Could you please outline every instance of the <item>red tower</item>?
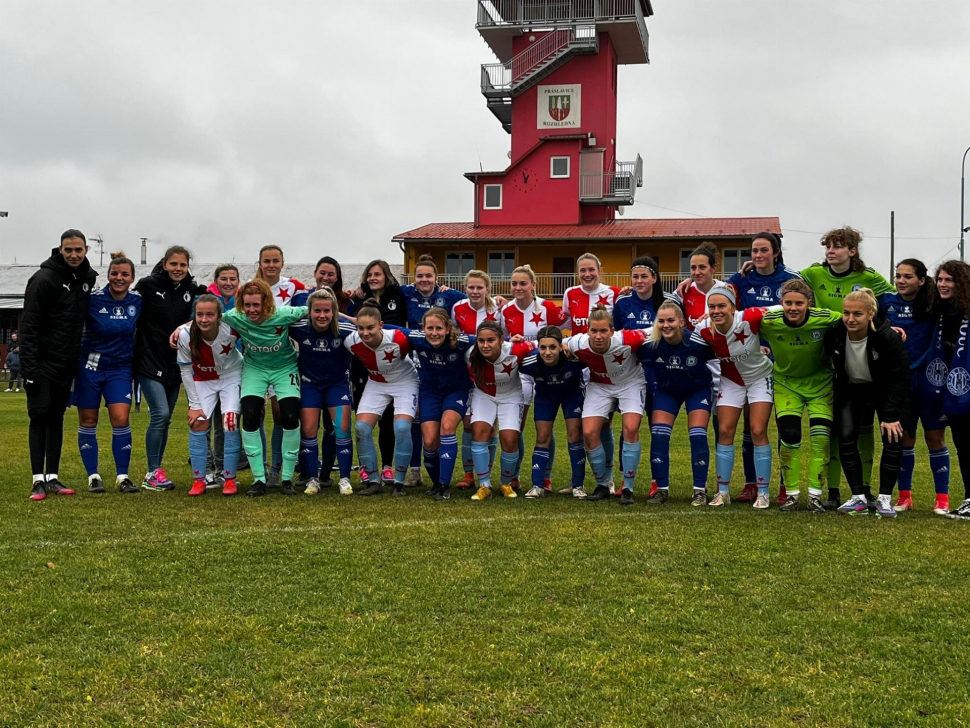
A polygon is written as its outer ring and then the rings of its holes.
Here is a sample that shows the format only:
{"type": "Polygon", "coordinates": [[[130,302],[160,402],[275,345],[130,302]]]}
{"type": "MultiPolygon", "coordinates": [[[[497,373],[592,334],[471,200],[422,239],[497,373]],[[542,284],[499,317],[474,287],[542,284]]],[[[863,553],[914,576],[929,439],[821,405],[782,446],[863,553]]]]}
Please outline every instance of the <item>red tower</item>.
{"type": "Polygon", "coordinates": [[[635,161],[619,161],[616,156],[617,65],[649,63],[646,20],[652,13],[651,0],[478,0],[477,29],[500,61],[481,67],[481,87],[489,108],[511,136],[510,166],[504,171],[466,173],[475,186],[475,226],[574,224],[613,221],[618,206],[633,204],[636,188],[642,186],[642,162],[638,154],[635,161]]]}

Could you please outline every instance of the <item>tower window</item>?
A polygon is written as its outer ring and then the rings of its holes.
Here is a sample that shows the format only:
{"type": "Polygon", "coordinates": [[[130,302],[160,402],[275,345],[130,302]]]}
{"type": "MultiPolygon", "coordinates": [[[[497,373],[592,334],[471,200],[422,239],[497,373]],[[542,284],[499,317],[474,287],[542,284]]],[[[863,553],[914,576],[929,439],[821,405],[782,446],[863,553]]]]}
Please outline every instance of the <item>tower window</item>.
{"type": "Polygon", "coordinates": [[[570,157],[551,157],[550,177],[554,179],[566,178],[570,177],[570,157]]]}
{"type": "Polygon", "coordinates": [[[498,184],[486,184],[484,187],[484,209],[488,210],[493,209],[502,209],[502,185],[498,184]]]}

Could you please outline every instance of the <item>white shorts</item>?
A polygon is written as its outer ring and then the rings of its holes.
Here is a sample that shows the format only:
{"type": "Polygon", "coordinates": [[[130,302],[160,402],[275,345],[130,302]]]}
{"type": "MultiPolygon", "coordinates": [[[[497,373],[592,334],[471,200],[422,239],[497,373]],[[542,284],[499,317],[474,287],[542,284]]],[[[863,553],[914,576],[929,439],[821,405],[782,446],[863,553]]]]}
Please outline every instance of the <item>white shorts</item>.
{"type": "Polygon", "coordinates": [[[216,380],[198,381],[194,383],[205,419],[210,419],[217,404],[221,404],[221,411],[224,415],[230,412],[239,413],[241,409],[240,396],[240,373],[236,372],[233,376],[216,380]]]}
{"type": "Polygon", "coordinates": [[[633,413],[643,414],[646,395],[646,382],[642,378],[622,385],[604,385],[592,381],[587,385],[582,414],[582,418],[595,417],[600,417],[608,419],[614,410],[619,410],[622,414],[633,413]]]}
{"type": "Polygon", "coordinates": [[[395,416],[406,415],[415,418],[418,408],[418,399],[419,385],[416,379],[393,383],[381,382],[371,380],[367,381],[357,409],[357,414],[373,414],[381,417],[389,405],[393,403],[395,416]]]}
{"type": "Polygon", "coordinates": [[[773,378],[769,376],[746,385],[740,385],[722,376],[716,402],[717,407],[725,406],[739,409],[743,409],[745,403],[773,402],[773,378]]]}
{"type": "Polygon", "coordinates": [[[479,422],[484,422],[492,425],[498,419],[499,430],[513,430],[517,432],[521,431],[521,425],[525,404],[523,400],[518,398],[510,399],[497,399],[476,388],[472,393],[471,402],[472,412],[471,419],[472,423],[479,422]]]}
{"type": "Polygon", "coordinates": [[[535,381],[533,377],[529,375],[521,374],[520,377],[522,388],[523,398],[523,402],[526,406],[530,406],[533,402],[535,386],[535,381]]]}

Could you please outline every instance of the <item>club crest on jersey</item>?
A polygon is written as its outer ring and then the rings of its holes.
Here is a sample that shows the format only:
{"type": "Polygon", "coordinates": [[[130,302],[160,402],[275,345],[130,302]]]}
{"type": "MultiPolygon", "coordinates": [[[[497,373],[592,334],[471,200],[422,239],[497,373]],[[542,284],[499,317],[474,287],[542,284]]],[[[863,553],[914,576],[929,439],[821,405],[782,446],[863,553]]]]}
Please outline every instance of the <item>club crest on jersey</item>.
{"type": "Polygon", "coordinates": [[[677,367],[681,367],[681,359],[675,355],[670,357],[669,364],[672,366],[677,367]]]}
{"type": "Polygon", "coordinates": [[[961,397],[970,392],[970,372],[966,369],[962,367],[955,367],[949,373],[947,380],[947,388],[951,394],[961,397]]]}
{"type": "Polygon", "coordinates": [[[82,291],[86,293],[87,292],[88,292],[90,287],[88,283],[84,283],[82,286],[82,291]]]}
{"type": "Polygon", "coordinates": [[[389,311],[395,311],[397,307],[396,302],[394,301],[389,301],[387,305],[388,312],[389,311]]]}
{"type": "Polygon", "coordinates": [[[859,290],[863,287],[861,285],[857,284],[853,286],[851,290],[854,292],[859,290]]]}
{"type": "Polygon", "coordinates": [[[458,357],[458,353],[450,353],[447,357],[448,362],[453,362],[457,361],[458,357]]]}
{"type": "Polygon", "coordinates": [[[816,341],[822,339],[824,334],[820,331],[811,331],[811,338],[816,341]]]}
{"type": "Polygon", "coordinates": [[[136,315],[136,310],[135,306],[131,305],[129,305],[127,309],[128,315],[132,317],[136,315]]]}
{"type": "Polygon", "coordinates": [[[187,292],[183,294],[183,299],[186,303],[187,302],[191,301],[191,293],[187,292]]]}
{"type": "Polygon", "coordinates": [[[686,359],[686,363],[688,367],[692,367],[696,365],[698,360],[695,356],[690,356],[686,359]]]}
{"type": "Polygon", "coordinates": [[[438,307],[444,307],[446,302],[444,297],[438,297],[435,301],[435,305],[438,307]]]}
{"type": "Polygon", "coordinates": [[[935,387],[941,387],[946,383],[949,372],[946,364],[941,358],[936,358],[927,365],[925,372],[927,380],[935,387]]]}

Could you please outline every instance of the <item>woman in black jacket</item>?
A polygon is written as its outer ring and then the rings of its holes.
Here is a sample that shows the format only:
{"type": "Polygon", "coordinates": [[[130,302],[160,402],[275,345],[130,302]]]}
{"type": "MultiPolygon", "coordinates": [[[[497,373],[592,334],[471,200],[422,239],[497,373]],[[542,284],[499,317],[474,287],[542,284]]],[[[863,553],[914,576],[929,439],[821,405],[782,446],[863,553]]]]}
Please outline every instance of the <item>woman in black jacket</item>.
{"type": "MultiPolygon", "coordinates": [[[[378,301],[383,323],[407,327],[407,313],[406,302],[400,291],[400,287],[387,262],[383,260],[373,260],[365,268],[360,283],[360,288],[347,305],[347,314],[352,317],[355,311],[359,310],[367,299],[373,298],[378,301]]],[[[382,464],[382,479],[387,486],[393,484],[394,472],[390,465],[393,461],[395,442],[395,437],[393,429],[394,413],[393,404],[385,410],[380,422],[378,440],[382,464]]],[[[357,359],[353,357],[351,367],[351,381],[355,412],[368,379],[367,371],[357,359]]],[[[420,458],[421,447],[417,451],[420,458]]]]}
{"type": "Polygon", "coordinates": [[[141,487],[151,490],[172,490],[176,487],[168,478],[162,466],[172,411],[178,399],[181,376],[176,359],[176,350],[169,347],[169,337],[176,328],[191,319],[194,299],[206,291],[205,285],[197,284],[189,271],[190,252],[182,246],[170,246],[149,276],[140,279],[134,289],[142,296],[143,308],[137,325],[134,371],[150,408],[150,422],[146,432],[146,454],[149,468],[141,487]]]}
{"type": "Polygon", "coordinates": [[[81,341],[88,303],[97,275],[91,268],[86,256],[88,247],[83,233],[72,228],[62,234],[59,248],[54,248],[50,257],[28,281],[24,298],[24,306],[19,325],[21,369],[26,393],[29,421],[29,448],[33,479],[31,500],[44,500],[47,494],[73,495],[74,491],[65,487],[57,478],[63,440],[63,418],[71,397],[72,383],[78,368],[81,341]]]}
{"type": "Polygon", "coordinates": [[[880,517],[892,518],[897,515],[891,505],[891,497],[897,481],[902,459],[902,441],[904,430],[912,432],[909,380],[909,360],[903,341],[884,318],[874,321],[878,307],[873,291],[862,288],[844,297],[843,319],[830,327],[825,336],[825,349],[833,364],[835,431],[838,435],[840,458],[852,495],[838,510],[843,513],[858,514],[873,512],[880,517]],[[858,440],[862,423],[872,421],[873,412],[878,414],[883,444],[879,473],[879,496],[874,504],[870,488],[863,486],[863,471],[858,440]]]}

